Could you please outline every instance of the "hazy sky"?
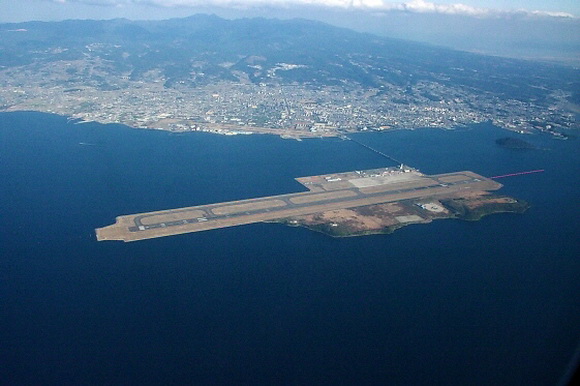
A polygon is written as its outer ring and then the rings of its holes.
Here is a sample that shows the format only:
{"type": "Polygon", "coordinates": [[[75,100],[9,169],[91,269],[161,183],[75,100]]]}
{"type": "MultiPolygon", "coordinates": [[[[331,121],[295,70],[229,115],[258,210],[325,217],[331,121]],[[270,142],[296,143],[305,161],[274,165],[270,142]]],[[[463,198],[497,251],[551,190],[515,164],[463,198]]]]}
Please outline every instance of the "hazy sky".
{"type": "Polygon", "coordinates": [[[120,17],[135,19],[154,19],[185,16],[198,12],[213,9],[245,11],[270,9],[295,10],[315,7],[348,10],[358,10],[370,12],[392,12],[450,14],[474,17],[497,17],[516,14],[562,17],[580,16],[580,0],[464,0],[460,1],[420,0],[395,1],[381,0],[1,0],[0,5],[0,22],[8,22],[34,20],[60,20],[70,18],[83,18],[106,19],[120,17]]]}
{"type": "Polygon", "coordinates": [[[315,19],[335,25],[385,36],[425,42],[458,49],[497,55],[564,61],[580,64],[580,0],[460,0],[456,1],[428,0],[405,0],[401,1],[379,0],[0,0],[0,22],[16,22],[36,20],[53,21],[68,19],[102,19],[125,18],[136,20],[184,17],[199,13],[212,13],[225,18],[253,17],[296,18],[315,19]]]}

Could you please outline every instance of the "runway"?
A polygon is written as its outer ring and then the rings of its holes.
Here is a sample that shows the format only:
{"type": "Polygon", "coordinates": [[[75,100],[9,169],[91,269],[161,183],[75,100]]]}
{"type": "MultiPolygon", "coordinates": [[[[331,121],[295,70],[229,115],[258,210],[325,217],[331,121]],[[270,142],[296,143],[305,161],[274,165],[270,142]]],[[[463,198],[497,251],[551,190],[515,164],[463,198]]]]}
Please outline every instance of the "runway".
{"type": "Polygon", "coordinates": [[[470,190],[487,191],[500,189],[502,185],[492,180],[468,171],[428,176],[403,165],[399,168],[387,168],[296,178],[310,190],[305,192],[174,209],[120,216],[116,218],[115,224],[96,229],[96,236],[98,241],[111,240],[134,241],[235,226],[313,213],[391,202],[454,194],[458,192],[470,190]]]}

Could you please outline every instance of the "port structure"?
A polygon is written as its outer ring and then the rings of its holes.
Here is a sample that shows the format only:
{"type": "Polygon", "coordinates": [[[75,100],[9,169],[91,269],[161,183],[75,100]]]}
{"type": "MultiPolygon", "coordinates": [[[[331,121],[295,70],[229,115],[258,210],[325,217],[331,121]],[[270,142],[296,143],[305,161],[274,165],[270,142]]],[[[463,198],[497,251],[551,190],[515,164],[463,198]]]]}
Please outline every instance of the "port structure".
{"type": "Polygon", "coordinates": [[[97,241],[120,240],[127,242],[242,225],[334,210],[430,197],[447,196],[463,192],[476,191],[490,191],[500,189],[502,185],[495,181],[470,171],[466,171],[434,175],[426,175],[413,168],[402,165],[395,167],[295,178],[309,190],[304,192],[204,205],[119,216],[114,224],[96,229],[97,241]]]}

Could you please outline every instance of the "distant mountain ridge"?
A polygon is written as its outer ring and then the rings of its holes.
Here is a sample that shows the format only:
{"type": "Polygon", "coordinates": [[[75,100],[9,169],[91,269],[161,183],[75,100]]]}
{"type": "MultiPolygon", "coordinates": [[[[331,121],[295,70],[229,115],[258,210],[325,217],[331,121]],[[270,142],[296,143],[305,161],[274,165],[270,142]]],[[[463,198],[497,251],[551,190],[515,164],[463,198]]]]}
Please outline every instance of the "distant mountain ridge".
{"type": "Polygon", "coordinates": [[[549,80],[551,87],[578,92],[578,71],[558,66],[466,53],[422,44],[359,33],[318,22],[303,20],[246,19],[228,20],[209,15],[196,15],[187,18],[158,21],[132,21],[121,19],[103,21],[73,20],[58,22],[32,22],[0,25],[2,37],[0,41],[0,66],[7,67],[37,63],[86,58],[88,44],[104,44],[99,48],[92,48],[91,53],[113,63],[112,71],[124,71],[130,69],[132,79],[139,79],[141,74],[152,69],[161,69],[166,77],[168,87],[177,82],[208,82],[216,79],[239,80],[234,71],[243,72],[253,82],[294,82],[318,84],[342,84],[345,80],[375,88],[385,82],[402,86],[422,80],[459,84],[515,98],[544,99],[550,91],[545,89],[545,82],[549,80]],[[279,62],[305,66],[291,72],[279,70],[273,80],[267,73],[279,62]],[[197,68],[204,76],[190,77],[192,67],[197,68]],[[250,57],[263,58],[257,63],[247,63],[250,57]],[[5,32],[24,28],[27,32],[5,32]],[[223,62],[232,63],[231,67],[224,66],[223,62]],[[55,54],[57,48],[67,49],[55,54]],[[500,77],[509,77],[508,83],[500,77]]]}

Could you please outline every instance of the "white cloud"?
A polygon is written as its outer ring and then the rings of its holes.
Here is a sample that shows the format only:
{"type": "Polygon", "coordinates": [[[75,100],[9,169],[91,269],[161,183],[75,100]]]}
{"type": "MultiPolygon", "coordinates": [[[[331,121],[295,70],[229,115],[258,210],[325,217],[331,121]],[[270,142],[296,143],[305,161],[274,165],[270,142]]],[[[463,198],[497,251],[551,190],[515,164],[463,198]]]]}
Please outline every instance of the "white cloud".
{"type": "Polygon", "coordinates": [[[414,0],[409,2],[400,4],[400,8],[405,11],[421,13],[431,13],[454,14],[474,16],[488,16],[492,11],[489,9],[472,7],[460,3],[454,4],[437,4],[421,0],[414,0]]]}
{"type": "Polygon", "coordinates": [[[553,12],[517,9],[513,10],[504,10],[488,8],[475,7],[459,3],[443,4],[422,0],[413,0],[405,2],[395,2],[383,0],[47,0],[59,3],[81,3],[105,6],[146,5],[164,7],[208,7],[212,6],[238,8],[267,7],[311,6],[386,12],[393,11],[416,13],[431,13],[453,15],[459,15],[484,18],[489,17],[511,17],[515,16],[534,17],[574,18],[574,15],[564,12],[553,12]]]}

